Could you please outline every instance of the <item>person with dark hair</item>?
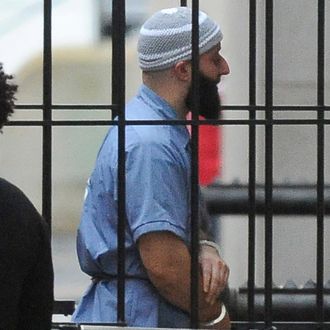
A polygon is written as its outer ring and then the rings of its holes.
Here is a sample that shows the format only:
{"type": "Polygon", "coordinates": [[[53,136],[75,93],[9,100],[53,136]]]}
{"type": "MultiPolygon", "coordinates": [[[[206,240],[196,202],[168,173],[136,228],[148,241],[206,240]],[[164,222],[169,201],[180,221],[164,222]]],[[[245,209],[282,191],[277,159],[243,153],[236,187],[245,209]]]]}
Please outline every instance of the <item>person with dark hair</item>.
{"type": "Polygon", "coordinates": [[[1,108],[0,115],[0,130],[1,130],[4,124],[8,122],[8,117],[13,113],[14,103],[15,97],[14,96],[17,90],[17,85],[11,84],[8,83],[8,80],[12,79],[12,76],[6,74],[3,70],[3,66],[0,62],[0,110],[1,108]]]}
{"type": "MultiPolygon", "coordinates": [[[[51,256],[50,235],[49,226],[37,211],[33,205],[20,189],[4,179],[0,177],[0,330],[51,330],[53,298],[53,269],[51,256]]],[[[13,113],[15,97],[17,86],[10,83],[12,76],[6,74],[0,62],[0,131],[8,121],[8,117],[13,113]]]]}
{"type": "MultiPolygon", "coordinates": [[[[191,161],[190,136],[186,125],[150,125],[127,125],[126,130],[126,216],[126,220],[125,254],[126,279],[125,294],[125,320],[128,326],[170,328],[190,328],[191,244],[191,209],[190,204],[191,182],[191,161]]],[[[118,143],[118,126],[113,126],[109,131],[100,149],[94,170],[88,182],[80,225],[78,231],[77,248],[80,265],[83,271],[94,279],[76,309],[73,320],[79,323],[115,323],[117,318],[117,250],[118,200],[118,143]]],[[[156,13],[144,23],[140,31],[138,43],[139,65],[142,71],[143,83],[137,95],[126,107],[126,120],[184,120],[193,105],[194,93],[192,86],[191,42],[192,36],[192,11],[189,7],[167,8],[156,13]]],[[[221,258],[216,243],[201,239],[199,256],[200,266],[200,284],[197,289],[199,294],[199,317],[202,328],[208,328],[226,330],[230,329],[230,320],[220,295],[228,283],[229,268],[221,258]]],[[[199,11],[199,74],[200,114],[209,119],[218,117],[220,102],[217,86],[222,76],[229,74],[229,66],[220,53],[222,37],[220,27],[206,13],[199,11]]]]}

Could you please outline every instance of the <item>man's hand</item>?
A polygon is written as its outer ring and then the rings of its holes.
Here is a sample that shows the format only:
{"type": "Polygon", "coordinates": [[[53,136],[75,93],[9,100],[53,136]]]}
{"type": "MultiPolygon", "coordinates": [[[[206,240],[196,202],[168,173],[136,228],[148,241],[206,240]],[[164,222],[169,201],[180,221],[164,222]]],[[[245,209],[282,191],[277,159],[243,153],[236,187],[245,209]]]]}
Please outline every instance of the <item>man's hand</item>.
{"type": "Polygon", "coordinates": [[[229,268],[219,255],[217,250],[213,247],[201,243],[200,248],[199,261],[201,269],[202,275],[202,279],[203,291],[206,295],[206,300],[211,306],[215,303],[219,297],[220,293],[224,290],[228,282],[229,272],[229,268]]]}
{"type": "MultiPolygon", "coordinates": [[[[191,273],[191,256],[188,248],[182,240],[172,233],[168,232],[152,232],[141,236],[138,243],[141,258],[146,269],[150,280],[158,291],[167,301],[189,313],[192,310],[190,305],[191,301],[190,297],[191,283],[190,277],[191,273]]],[[[221,303],[218,296],[225,286],[227,282],[229,272],[228,268],[218,255],[217,250],[212,247],[206,246],[202,248],[200,256],[202,275],[200,278],[200,284],[198,288],[199,294],[199,318],[201,322],[208,322],[217,318],[221,312],[221,303]],[[203,283],[209,283],[205,286],[207,294],[203,289],[203,283]],[[210,301],[206,301],[206,296],[210,296],[210,301]]],[[[226,317],[219,323],[216,326],[218,330],[226,330],[230,329],[230,322],[227,313],[226,317]]]]}

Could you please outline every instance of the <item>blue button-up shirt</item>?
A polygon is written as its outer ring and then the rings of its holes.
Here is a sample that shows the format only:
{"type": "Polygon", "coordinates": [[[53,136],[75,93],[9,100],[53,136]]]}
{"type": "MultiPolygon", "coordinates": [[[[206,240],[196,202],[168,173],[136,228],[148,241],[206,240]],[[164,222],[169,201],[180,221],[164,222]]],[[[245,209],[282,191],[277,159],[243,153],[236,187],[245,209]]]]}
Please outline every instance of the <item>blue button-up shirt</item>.
{"type": "MultiPolygon", "coordinates": [[[[179,125],[127,125],[126,130],[126,210],[127,220],[125,245],[126,249],[126,274],[147,278],[146,271],[140,258],[137,246],[138,239],[144,234],[157,231],[168,231],[173,233],[189,245],[190,229],[190,209],[189,205],[190,183],[190,167],[189,134],[185,126],[179,125]]],[[[117,208],[118,134],[118,126],[110,129],[100,149],[94,170],[88,182],[83,210],[77,238],[77,249],[81,270],[92,276],[99,274],[116,274],[117,266],[117,208]]],[[[186,314],[166,303],[149,281],[134,279],[126,279],[125,307],[127,326],[160,327],[172,327],[164,321],[171,319],[174,327],[188,327],[189,323],[186,314]],[[169,319],[165,316],[169,313],[169,319]]],[[[117,322],[117,283],[115,279],[92,283],[83,297],[73,317],[74,322],[117,322]]],[[[138,94],[126,107],[126,120],[167,120],[178,119],[175,110],[164,100],[143,84],[138,94]]]]}

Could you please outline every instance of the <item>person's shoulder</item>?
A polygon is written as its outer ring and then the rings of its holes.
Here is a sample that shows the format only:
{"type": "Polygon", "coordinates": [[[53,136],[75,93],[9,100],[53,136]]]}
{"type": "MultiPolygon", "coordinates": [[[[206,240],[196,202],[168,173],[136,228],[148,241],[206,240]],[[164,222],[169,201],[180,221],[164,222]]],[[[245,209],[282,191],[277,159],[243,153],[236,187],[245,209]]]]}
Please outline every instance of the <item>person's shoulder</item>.
{"type": "Polygon", "coordinates": [[[22,191],[15,185],[5,179],[0,177],[0,196],[3,197],[1,196],[19,195],[24,195],[22,191]]]}
{"type": "Polygon", "coordinates": [[[170,134],[169,128],[165,126],[155,125],[150,125],[146,126],[142,125],[132,126],[127,128],[127,140],[126,145],[128,149],[133,148],[140,148],[147,149],[157,147],[166,146],[169,144],[170,134]]]}
{"type": "Polygon", "coordinates": [[[125,110],[125,115],[127,120],[159,120],[163,119],[155,110],[152,105],[147,103],[138,95],[135,97],[127,103],[125,110]]]}
{"type": "Polygon", "coordinates": [[[0,209],[2,216],[7,217],[7,215],[16,218],[16,219],[25,217],[26,221],[45,224],[45,222],[33,204],[30,200],[24,193],[22,190],[12,183],[8,181],[3,178],[0,178],[0,209]]]}

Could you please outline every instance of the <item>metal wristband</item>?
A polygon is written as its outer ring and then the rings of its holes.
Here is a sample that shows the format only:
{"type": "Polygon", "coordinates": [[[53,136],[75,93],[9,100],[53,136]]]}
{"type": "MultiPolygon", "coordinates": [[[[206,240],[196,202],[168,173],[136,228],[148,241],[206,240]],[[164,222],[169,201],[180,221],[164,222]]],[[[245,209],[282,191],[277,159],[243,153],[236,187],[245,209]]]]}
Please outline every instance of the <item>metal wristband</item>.
{"type": "Polygon", "coordinates": [[[219,256],[221,255],[220,250],[220,249],[219,245],[214,242],[207,240],[203,240],[199,241],[199,244],[202,245],[206,245],[214,248],[214,250],[215,248],[219,256]]]}
{"type": "Polygon", "coordinates": [[[218,324],[219,323],[224,319],[227,312],[224,304],[222,304],[221,311],[220,315],[215,319],[207,322],[202,322],[201,325],[203,327],[211,327],[218,324]]]}

